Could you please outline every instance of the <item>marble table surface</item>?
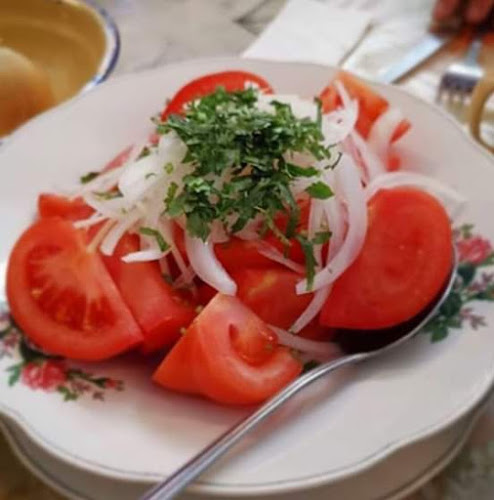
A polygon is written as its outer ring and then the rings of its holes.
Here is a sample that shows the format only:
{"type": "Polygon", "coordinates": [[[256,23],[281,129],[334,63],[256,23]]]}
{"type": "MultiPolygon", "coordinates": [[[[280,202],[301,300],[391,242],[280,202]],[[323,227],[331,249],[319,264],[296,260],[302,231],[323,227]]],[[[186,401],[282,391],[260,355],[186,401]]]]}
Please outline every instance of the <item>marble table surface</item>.
{"type": "MultiPolygon", "coordinates": [[[[242,53],[282,7],[285,0],[97,0],[112,14],[118,25],[122,39],[121,55],[112,77],[190,58],[224,55],[234,55],[242,53]]],[[[360,45],[345,63],[347,67],[371,74],[376,62],[396,58],[422,33],[427,22],[433,0],[411,0],[405,3],[394,0],[321,0],[340,6],[349,5],[360,8],[373,9],[376,23],[360,45]],[[391,51],[389,41],[396,40],[391,51]]],[[[413,500],[486,500],[494,498],[494,456],[488,452],[494,446],[494,406],[492,404],[460,459],[464,465],[453,464],[442,476],[413,496],[413,500]],[[478,493],[480,480],[482,493],[478,493]],[[480,464],[478,456],[484,457],[480,464]]],[[[25,470],[11,453],[4,439],[0,435],[0,500],[53,500],[62,498],[25,470]]],[[[466,40],[461,38],[448,48],[443,50],[401,83],[405,88],[427,100],[433,100],[441,73],[451,61],[460,57],[466,46],[466,40]]],[[[494,67],[494,51],[491,47],[482,54],[483,62],[494,67]]],[[[455,109],[457,119],[464,120],[464,109],[455,109]]]]}

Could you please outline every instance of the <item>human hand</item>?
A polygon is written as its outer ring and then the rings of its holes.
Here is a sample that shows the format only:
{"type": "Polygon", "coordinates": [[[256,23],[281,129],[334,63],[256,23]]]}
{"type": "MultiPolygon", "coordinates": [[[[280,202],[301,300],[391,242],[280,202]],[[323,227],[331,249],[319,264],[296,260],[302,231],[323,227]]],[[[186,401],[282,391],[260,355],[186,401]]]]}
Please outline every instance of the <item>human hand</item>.
{"type": "Polygon", "coordinates": [[[452,16],[457,13],[461,13],[465,21],[476,24],[485,21],[494,9],[494,0],[468,0],[464,1],[460,0],[436,0],[436,2],[433,13],[433,18],[437,21],[442,21],[452,16]]]}

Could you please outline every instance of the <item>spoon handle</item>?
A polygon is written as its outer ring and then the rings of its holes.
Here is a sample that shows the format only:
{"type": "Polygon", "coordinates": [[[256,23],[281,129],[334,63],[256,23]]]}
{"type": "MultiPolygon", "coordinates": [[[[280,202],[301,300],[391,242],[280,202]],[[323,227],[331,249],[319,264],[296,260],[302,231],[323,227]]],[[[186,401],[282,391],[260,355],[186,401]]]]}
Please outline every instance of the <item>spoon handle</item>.
{"type": "Polygon", "coordinates": [[[228,430],[185,464],[173,474],[142,496],[140,500],[166,500],[174,498],[191,482],[211,465],[249,432],[273,413],[299,391],[318,379],[346,365],[360,361],[370,355],[362,353],[346,356],[330,361],[315,368],[296,379],[290,384],[265,403],[253,413],[228,430]]]}

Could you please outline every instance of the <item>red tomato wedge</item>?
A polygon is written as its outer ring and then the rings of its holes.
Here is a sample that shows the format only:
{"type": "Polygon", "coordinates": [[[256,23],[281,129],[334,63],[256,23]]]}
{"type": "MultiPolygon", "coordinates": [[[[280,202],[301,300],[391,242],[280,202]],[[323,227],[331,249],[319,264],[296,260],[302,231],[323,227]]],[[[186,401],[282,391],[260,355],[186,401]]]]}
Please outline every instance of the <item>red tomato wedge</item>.
{"type": "Polygon", "coordinates": [[[30,339],[46,351],[75,359],[90,361],[107,359],[138,345],[142,340],[142,333],[105,268],[98,254],[87,251],[85,233],[74,229],[71,222],[55,217],[41,219],[25,231],[12,250],[7,271],[7,294],[12,314],[16,321],[30,339]]]}
{"type": "Polygon", "coordinates": [[[273,90],[267,81],[255,74],[243,71],[225,71],[204,76],[193,80],[184,86],[175,94],[162,113],[161,118],[164,121],[169,115],[182,113],[185,105],[191,101],[212,93],[219,87],[223,87],[227,91],[231,92],[245,89],[248,84],[253,84],[266,93],[272,93],[273,90]]]}
{"type": "Polygon", "coordinates": [[[295,272],[287,269],[273,268],[264,269],[256,268],[246,268],[231,274],[238,286],[237,295],[239,299],[261,318],[265,322],[281,328],[288,329],[307,307],[312,299],[313,294],[307,294],[297,295],[295,289],[296,284],[301,280],[301,276],[295,272]]]}
{"type": "Polygon", "coordinates": [[[88,218],[95,211],[86,204],[82,198],[78,197],[72,200],[66,197],[54,194],[46,193],[42,193],[38,198],[38,211],[41,218],[59,216],[65,219],[73,220],[74,221],[88,218]]]}
{"type": "MultiPolygon", "coordinates": [[[[388,101],[377,93],[368,85],[351,74],[344,71],[341,71],[336,74],[335,79],[340,81],[345,87],[350,96],[358,101],[359,105],[359,114],[356,126],[357,130],[364,138],[368,137],[372,125],[381,114],[388,109],[389,105],[388,101]]],[[[342,104],[340,97],[335,86],[331,83],[321,92],[320,96],[323,112],[329,112],[334,110],[342,104]]],[[[392,142],[396,141],[404,135],[409,129],[411,125],[408,120],[403,120],[396,129],[392,137],[392,142]]]]}
{"type": "Polygon", "coordinates": [[[288,349],[277,344],[277,335],[268,328],[266,324],[236,298],[218,294],[215,297],[194,321],[182,338],[169,353],[153,376],[154,381],[167,388],[183,392],[200,394],[220,403],[236,405],[248,405],[262,402],[273,395],[300,374],[303,365],[292,356],[288,349]]]}
{"type": "Polygon", "coordinates": [[[112,256],[103,256],[103,261],[121,294],[123,299],[128,306],[142,330],[144,336],[142,350],[146,353],[170,346],[178,340],[181,328],[188,327],[196,315],[194,306],[185,300],[180,294],[164,281],[157,262],[148,262],[126,263],[120,259],[125,255],[139,250],[139,239],[137,235],[126,234],[121,239],[112,256]]]}
{"type": "Polygon", "coordinates": [[[358,329],[375,329],[393,326],[412,318],[425,308],[441,290],[451,270],[453,256],[452,249],[452,232],[447,213],[436,199],[422,191],[409,188],[398,188],[379,191],[369,202],[369,226],[363,249],[354,263],[335,283],[332,291],[322,310],[320,318],[321,324],[331,327],[358,329]]]}
{"type": "MultiPolygon", "coordinates": [[[[264,267],[271,268],[277,264],[274,261],[259,252],[263,245],[267,244],[277,250],[282,254],[286,254],[287,258],[301,265],[305,264],[305,257],[300,243],[294,239],[290,240],[290,245],[287,252],[283,244],[277,236],[270,232],[261,240],[244,240],[234,237],[227,242],[215,245],[215,254],[228,272],[233,272],[247,268],[264,267]]],[[[310,204],[308,199],[301,199],[297,202],[300,209],[300,221],[296,231],[300,232],[307,229],[310,210],[310,204]]],[[[288,216],[284,213],[279,213],[275,219],[275,224],[281,232],[285,232],[288,221],[288,216]]]]}
{"type": "MultiPolygon", "coordinates": [[[[281,241],[272,234],[261,241],[257,240],[243,240],[233,237],[228,242],[216,244],[214,248],[216,256],[228,272],[233,272],[247,268],[253,268],[257,267],[270,268],[277,266],[276,262],[260,253],[259,250],[263,247],[263,243],[266,243],[277,250],[283,255],[284,251],[284,247],[281,241]]],[[[303,265],[306,260],[299,242],[293,239],[287,254],[287,258],[299,264],[303,265]]],[[[281,264],[277,267],[283,268],[281,264]]]]}
{"type": "MultiPolygon", "coordinates": [[[[245,240],[235,237],[230,238],[228,242],[216,244],[214,248],[215,253],[218,259],[228,272],[233,272],[247,268],[253,268],[257,267],[270,268],[277,265],[274,261],[260,253],[260,249],[266,244],[284,254],[285,252],[285,247],[278,237],[270,233],[261,240],[245,240]]],[[[292,239],[287,253],[287,257],[297,263],[303,265],[305,262],[305,257],[301,245],[297,240],[292,239]]],[[[299,200],[300,214],[300,223],[297,231],[307,230],[310,205],[307,200],[299,200]]],[[[174,240],[185,261],[188,261],[185,249],[184,235],[183,231],[178,225],[174,225],[174,240]]],[[[287,222],[287,218],[285,214],[281,213],[275,218],[275,222],[280,231],[285,231],[287,222]]]]}
{"type": "Polygon", "coordinates": [[[103,167],[102,172],[106,172],[122,166],[129,158],[133,148],[133,146],[128,146],[118,154],[103,167]]]}

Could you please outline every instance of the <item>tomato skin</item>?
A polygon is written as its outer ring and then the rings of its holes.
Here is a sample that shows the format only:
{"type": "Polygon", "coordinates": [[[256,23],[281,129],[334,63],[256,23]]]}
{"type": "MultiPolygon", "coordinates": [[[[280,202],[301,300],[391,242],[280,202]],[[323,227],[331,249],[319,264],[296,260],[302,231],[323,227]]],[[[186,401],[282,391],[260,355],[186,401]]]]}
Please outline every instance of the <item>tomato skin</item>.
{"type": "Polygon", "coordinates": [[[295,272],[287,269],[270,267],[266,269],[258,268],[245,268],[231,274],[238,287],[237,294],[238,298],[265,322],[284,329],[288,329],[307,307],[312,300],[313,294],[307,294],[297,295],[295,288],[296,284],[301,280],[301,276],[295,272]]]}
{"type": "Polygon", "coordinates": [[[93,361],[106,359],[121,353],[139,344],[142,340],[141,331],[121,297],[98,254],[86,251],[86,234],[73,228],[72,223],[57,217],[41,219],[28,228],[17,241],[11,253],[7,270],[7,295],[11,311],[13,316],[28,338],[48,352],[80,360],[93,361]]]}
{"type": "MultiPolygon", "coordinates": [[[[214,251],[217,258],[228,272],[234,272],[245,268],[260,267],[264,268],[279,267],[283,267],[282,265],[278,265],[271,259],[262,255],[259,251],[262,247],[263,243],[267,243],[283,254],[285,249],[281,241],[275,236],[271,234],[265,237],[262,241],[258,240],[245,240],[235,237],[224,243],[219,243],[214,246],[214,251]]],[[[305,257],[300,244],[297,240],[292,240],[288,250],[287,257],[297,263],[303,265],[305,261],[305,257]]],[[[184,232],[178,225],[174,225],[174,237],[175,243],[183,258],[188,264],[188,259],[185,248],[184,237],[184,232]]]]}
{"type": "Polygon", "coordinates": [[[153,376],[153,380],[164,387],[176,390],[183,388],[189,393],[198,393],[220,403],[232,405],[248,405],[260,403],[273,395],[301,373],[302,364],[293,357],[288,349],[277,345],[277,337],[257,316],[234,297],[218,294],[194,321],[180,341],[175,346],[153,376]],[[181,357],[183,367],[187,356],[188,373],[184,376],[177,359],[181,357]]]}
{"type": "MultiPolygon", "coordinates": [[[[234,237],[227,242],[215,245],[215,253],[218,259],[228,272],[233,272],[248,268],[260,267],[265,268],[271,268],[275,267],[284,268],[282,264],[277,264],[271,259],[263,255],[258,251],[266,244],[277,250],[282,254],[286,253],[287,258],[299,264],[304,265],[305,261],[304,253],[298,240],[292,239],[287,250],[277,236],[270,232],[261,240],[244,240],[234,237]]],[[[296,229],[298,233],[307,230],[310,211],[310,200],[307,198],[302,198],[297,201],[300,211],[300,221],[296,229]]],[[[285,232],[288,224],[288,217],[285,213],[281,212],[275,218],[275,224],[281,232],[285,232]]]]}
{"type": "MultiPolygon", "coordinates": [[[[253,268],[257,267],[264,268],[269,268],[276,267],[283,268],[282,264],[278,264],[271,259],[261,254],[259,250],[263,248],[263,243],[269,244],[283,254],[284,247],[280,240],[271,234],[261,241],[257,240],[242,240],[235,237],[231,238],[228,242],[216,244],[214,248],[215,253],[218,259],[227,271],[231,273],[237,271],[247,268],[253,268]]],[[[304,255],[299,242],[293,239],[287,254],[287,257],[297,263],[303,265],[305,261],[304,255]]]]}
{"type": "Polygon", "coordinates": [[[224,87],[226,91],[232,92],[233,91],[244,90],[246,84],[253,83],[259,86],[260,90],[266,93],[272,93],[273,89],[263,78],[255,74],[243,71],[225,71],[203,76],[193,80],[184,86],[178,91],[167,105],[161,115],[163,121],[172,114],[179,114],[183,112],[185,104],[198,98],[203,97],[214,92],[218,86],[224,87]]]}
{"type": "Polygon", "coordinates": [[[394,326],[412,318],[425,308],[441,290],[450,272],[452,264],[452,231],[446,211],[435,198],[419,190],[408,188],[397,188],[379,191],[369,202],[369,223],[367,235],[362,251],[350,268],[335,282],[331,293],[321,312],[320,323],[329,327],[359,329],[376,329],[394,326]]]}
{"type": "Polygon", "coordinates": [[[193,367],[193,352],[195,337],[189,333],[193,327],[193,323],[187,332],[183,335],[166,356],[153,375],[153,381],[167,388],[181,393],[190,394],[200,394],[199,389],[195,377],[193,367]]]}
{"type": "Polygon", "coordinates": [[[133,148],[133,145],[127,147],[119,153],[103,167],[102,172],[106,172],[117,168],[122,166],[129,158],[133,148]]]}
{"type": "MultiPolygon", "coordinates": [[[[350,97],[356,99],[359,104],[359,113],[357,121],[356,128],[362,137],[366,139],[368,137],[371,127],[378,117],[388,109],[389,105],[388,101],[377,93],[367,84],[348,72],[343,71],[339,71],[336,75],[334,79],[340,81],[345,87],[350,97]]],[[[331,82],[320,94],[323,112],[327,113],[332,111],[343,104],[335,86],[331,82]]],[[[411,125],[408,120],[403,120],[397,127],[392,137],[392,142],[396,141],[404,135],[409,129],[411,125]]]]}
{"type": "Polygon", "coordinates": [[[112,256],[103,256],[103,261],[121,294],[123,299],[133,314],[144,335],[142,351],[148,353],[171,345],[179,339],[181,329],[188,327],[196,315],[194,306],[187,301],[163,279],[157,262],[147,262],[125,263],[121,259],[124,255],[139,250],[139,239],[137,235],[126,234],[122,237],[112,256]]]}
{"type": "Polygon", "coordinates": [[[86,219],[94,213],[94,210],[86,204],[82,198],[78,197],[72,200],[66,197],[49,193],[41,193],[38,198],[38,210],[40,217],[44,218],[49,217],[59,216],[65,219],[76,221],[77,220],[86,219]]]}

